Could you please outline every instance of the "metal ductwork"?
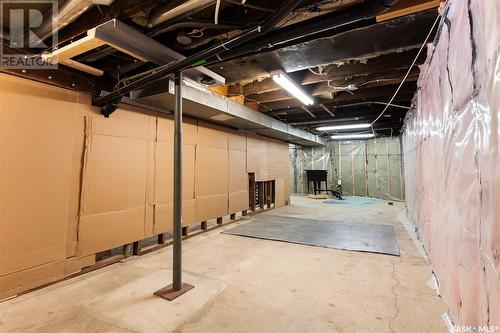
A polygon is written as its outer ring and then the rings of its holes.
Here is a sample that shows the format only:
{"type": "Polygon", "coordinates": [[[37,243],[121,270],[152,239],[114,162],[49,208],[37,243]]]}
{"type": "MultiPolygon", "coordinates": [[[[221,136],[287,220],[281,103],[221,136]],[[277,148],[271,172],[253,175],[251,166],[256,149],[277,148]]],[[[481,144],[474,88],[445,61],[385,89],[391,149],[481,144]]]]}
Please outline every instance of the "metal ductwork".
{"type": "MultiPolygon", "coordinates": [[[[171,64],[159,67],[139,74],[129,78],[125,81],[120,81],[114,91],[108,94],[93,98],[93,105],[103,107],[108,104],[117,104],[121,99],[121,97],[135,89],[150,85],[159,80],[173,74],[190,68],[194,68],[205,64],[207,60],[215,56],[223,50],[229,50],[244,44],[255,37],[270,31],[287,15],[297,6],[303,1],[301,0],[289,0],[283,4],[260,25],[247,30],[235,37],[227,41],[218,43],[218,44],[184,59],[171,64]]],[[[109,108],[106,113],[110,115],[109,108]]]]}
{"type": "MultiPolygon", "coordinates": [[[[204,87],[185,79],[182,87],[183,107],[183,114],[188,116],[229,127],[258,134],[303,146],[322,146],[327,143],[316,135],[299,129],[262,113],[254,111],[239,103],[212,92],[204,87]]],[[[155,84],[141,90],[135,90],[131,95],[131,99],[124,99],[123,103],[151,109],[161,112],[175,109],[175,85],[173,80],[163,80],[161,86],[155,84]]]]}
{"type": "Polygon", "coordinates": [[[307,21],[296,23],[271,32],[259,38],[255,38],[252,42],[229,52],[225,51],[217,55],[217,59],[214,60],[214,63],[244,56],[264,49],[277,47],[291,43],[304,42],[312,39],[321,34],[338,28],[347,25],[355,23],[359,21],[370,19],[386,11],[395,4],[398,0],[367,0],[362,4],[345,10],[332,12],[307,21]]]}
{"type": "Polygon", "coordinates": [[[115,102],[131,91],[151,84],[176,72],[208,63],[215,63],[225,60],[224,56],[233,58],[257,51],[270,45],[278,45],[308,37],[313,38],[317,35],[354,22],[372,18],[386,11],[398,1],[396,0],[367,0],[361,5],[344,11],[334,12],[308,22],[303,22],[280,29],[274,30],[275,26],[281,21],[297,6],[303,1],[299,0],[290,0],[283,4],[260,25],[252,29],[247,30],[234,38],[211,47],[173,64],[160,67],[131,77],[114,91],[104,96],[95,97],[93,101],[95,106],[102,106],[111,102],[115,102]]]}
{"type": "Polygon", "coordinates": [[[36,29],[35,33],[42,41],[45,40],[51,36],[57,31],[72,22],[81,15],[94,5],[110,5],[114,0],[68,0],[60,7],[56,16],[54,17],[51,15],[42,23],[38,29],[36,29]],[[56,22],[56,27],[54,27],[54,22],[56,22]]]}
{"type": "Polygon", "coordinates": [[[197,12],[210,6],[216,2],[215,0],[189,0],[173,8],[171,4],[167,3],[151,13],[149,21],[149,27],[155,26],[161,23],[165,23],[171,21],[182,18],[197,12]]]}

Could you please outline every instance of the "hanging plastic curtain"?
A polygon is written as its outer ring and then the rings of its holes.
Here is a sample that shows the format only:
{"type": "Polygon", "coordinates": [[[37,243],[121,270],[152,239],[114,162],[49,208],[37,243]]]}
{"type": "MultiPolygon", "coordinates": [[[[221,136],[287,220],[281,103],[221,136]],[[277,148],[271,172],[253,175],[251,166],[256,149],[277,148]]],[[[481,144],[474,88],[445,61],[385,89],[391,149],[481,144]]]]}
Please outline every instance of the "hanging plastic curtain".
{"type": "Polygon", "coordinates": [[[381,138],[363,141],[330,141],[326,147],[314,148],[291,146],[290,151],[290,160],[292,161],[291,178],[293,193],[306,194],[313,190],[308,188],[307,179],[305,170],[328,170],[328,188],[333,189],[340,178],[344,194],[360,196],[367,196],[392,200],[404,200],[404,183],[402,177],[402,164],[400,138],[395,137],[390,138],[381,138]]]}
{"type": "Polygon", "coordinates": [[[456,0],[448,2],[433,47],[429,48],[428,58],[421,70],[416,108],[407,118],[403,141],[408,214],[417,227],[439,282],[439,291],[456,326],[472,327],[486,332],[485,327],[500,326],[500,198],[497,194],[500,188],[499,126],[500,78],[500,1],[490,0],[456,0]]]}

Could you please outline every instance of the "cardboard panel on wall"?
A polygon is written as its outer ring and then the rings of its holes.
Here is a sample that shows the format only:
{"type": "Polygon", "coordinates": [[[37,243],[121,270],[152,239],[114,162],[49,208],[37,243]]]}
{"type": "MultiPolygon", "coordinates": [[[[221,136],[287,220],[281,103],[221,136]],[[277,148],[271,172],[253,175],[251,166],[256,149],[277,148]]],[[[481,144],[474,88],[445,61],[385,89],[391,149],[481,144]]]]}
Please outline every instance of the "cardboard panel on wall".
{"type": "Polygon", "coordinates": [[[285,179],[283,178],[279,178],[275,180],[275,207],[281,207],[285,206],[286,200],[285,195],[286,197],[285,190],[285,179]]]}
{"type": "Polygon", "coordinates": [[[65,274],[65,259],[59,259],[59,260],[17,272],[8,275],[0,276],[0,300],[17,294],[21,292],[35,288],[64,278],[65,274]]]}
{"type": "Polygon", "coordinates": [[[97,114],[97,110],[90,107],[91,103],[91,97],[80,93],[77,93],[75,106],[74,119],[74,129],[72,134],[73,148],[73,152],[71,186],[69,201],[69,215],[67,227],[66,252],[66,257],[70,257],[75,256],[77,247],[77,229],[80,200],[80,186],[82,179],[82,159],[85,140],[85,116],[89,116],[97,114]]]}
{"type": "Polygon", "coordinates": [[[154,235],[154,227],[155,211],[155,207],[154,205],[150,205],[148,204],[145,208],[145,213],[144,232],[144,236],[145,238],[150,237],[154,235]]]}
{"type": "Polygon", "coordinates": [[[247,142],[246,134],[240,133],[238,132],[232,131],[228,133],[228,149],[230,150],[247,151],[247,142]]]}
{"type": "MultiPolygon", "coordinates": [[[[164,141],[173,142],[174,136],[174,125],[173,116],[157,113],[158,118],[153,118],[157,120],[157,141],[164,141]]],[[[198,141],[198,128],[197,121],[187,118],[183,118],[182,138],[183,144],[187,144],[196,145],[198,141]]]]}
{"type": "Polygon", "coordinates": [[[95,258],[95,254],[79,258],[78,257],[74,257],[68,258],[65,260],[64,271],[64,275],[67,276],[75,274],[81,271],[82,268],[88,267],[94,265],[96,261],[95,258]]]}
{"type": "Polygon", "coordinates": [[[228,213],[233,213],[249,209],[249,194],[248,190],[244,190],[242,191],[231,193],[229,194],[228,213]]]}
{"type": "Polygon", "coordinates": [[[290,165],[289,156],[289,148],[288,144],[278,141],[270,140],[266,140],[267,148],[267,176],[268,180],[270,180],[282,177],[289,176],[289,169],[290,165]]]}
{"type": "Polygon", "coordinates": [[[0,143],[0,276],[65,258],[67,250],[68,221],[72,220],[72,225],[76,224],[75,204],[78,200],[78,192],[72,192],[72,186],[76,185],[74,168],[76,140],[75,131],[84,125],[78,123],[83,117],[76,112],[77,93],[71,91],[45,85],[0,73],[0,98],[1,102],[0,143]]]}
{"type": "Polygon", "coordinates": [[[155,137],[153,125],[157,122],[151,120],[151,116],[130,111],[120,109],[113,118],[93,117],[88,117],[86,126],[87,136],[83,174],[81,208],[79,226],[79,234],[78,255],[82,256],[106,250],[144,238],[146,230],[146,198],[151,159],[151,140],[155,137]],[[131,123],[135,124],[134,130],[130,129],[131,123]],[[131,137],[125,137],[129,130],[131,137]]]}
{"type": "MultiPolygon", "coordinates": [[[[173,229],[173,203],[169,203],[165,204],[155,205],[154,216],[154,224],[153,233],[154,235],[167,232],[171,232],[173,229]]],[[[183,200],[182,204],[183,206],[183,226],[189,225],[194,223],[195,217],[195,213],[196,199],[191,199],[189,200],[183,200]]]]}
{"type": "Polygon", "coordinates": [[[228,194],[228,153],[227,149],[208,147],[198,145],[196,148],[196,197],[211,195],[224,194],[228,194]]]}
{"type": "Polygon", "coordinates": [[[199,121],[198,124],[198,144],[205,147],[219,148],[224,149],[228,149],[228,140],[229,134],[227,129],[223,127],[208,123],[199,121]]]}
{"type": "MultiPolygon", "coordinates": [[[[155,198],[154,202],[157,204],[162,204],[172,202],[173,198],[173,142],[156,142],[155,163],[155,198]]],[[[195,146],[190,144],[183,144],[183,153],[182,157],[183,161],[182,168],[183,176],[183,199],[185,200],[194,198],[195,183],[195,146]]]]}
{"type": "Polygon", "coordinates": [[[248,175],[246,171],[246,152],[238,150],[229,150],[229,191],[230,193],[248,189],[248,175]]]}
{"type": "Polygon", "coordinates": [[[228,215],[228,194],[222,194],[218,195],[213,195],[209,196],[197,197],[196,202],[196,213],[195,218],[196,222],[206,221],[207,220],[228,215]]]}
{"type": "Polygon", "coordinates": [[[156,180],[156,171],[157,163],[156,148],[157,144],[156,139],[148,140],[148,153],[147,168],[146,199],[146,203],[149,205],[154,205],[156,196],[155,190],[156,190],[155,184],[156,180]]]}
{"type": "Polygon", "coordinates": [[[257,181],[263,181],[268,180],[268,173],[267,166],[268,168],[267,157],[267,147],[266,140],[258,136],[247,134],[247,172],[251,172],[255,173],[255,177],[257,181]]]}
{"type": "Polygon", "coordinates": [[[82,215],[87,215],[122,210],[133,207],[144,206],[145,204],[148,163],[148,141],[136,139],[103,135],[93,135],[90,139],[87,149],[84,176],[81,211],[82,215]]]}
{"type": "Polygon", "coordinates": [[[128,108],[120,107],[114,112],[112,117],[106,118],[100,115],[91,118],[91,122],[88,124],[89,128],[85,129],[87,133],[91,133],[95,135],[105,135],[109,136],[148,140],[154,140],[155,136],[156,136],[154,131],[156,122],[152,113],[148,114],[137,112],[137,108],[127,107],[128,108]]]}
{"type": "MultiPolygon", "coordinates": [[[[90,106],[90,96],[6,75],[0,74],[0,97],[3,102],[0,129],[0,266],[0,287],[0,295],[10,288],[9,294],[59,279],[78,270],[95,253],[135,241],[169,229],[169,210],[159,206],[171,204],[171,180],[161,178],[174,172],[168,166],[174,154],[167,148],[173,141],[173,122],[171,118],[132,108],[119,108],[108,120],[98,114],[98,110],[90,106]]],[[[183,135],[184,143],[183,174],[190,179],[183,179],[183,217],[185,225],[227,215],[248,208],[248,187],[247,170],[248,164],[246,135],[204,122],[199,128],[197,121],[188,120],[184,122],[183,135]]],[[[267,150],[269,139],[255,136],[253,150],[257,163],[256,169],[262,180],[267,180],[269,165],[267,150]]],[[[277,148],[274,154],[282,152],[277,148]]]]}
{"type": "Polygon", "coordinates": [[[84,216],[83,215],[80,219],[78,253],[80,257],[106,250],[136,241],[145,238],[144,233],[144,229],[145,213],[146,207],[142,206],[123,210],[84,216]]]}

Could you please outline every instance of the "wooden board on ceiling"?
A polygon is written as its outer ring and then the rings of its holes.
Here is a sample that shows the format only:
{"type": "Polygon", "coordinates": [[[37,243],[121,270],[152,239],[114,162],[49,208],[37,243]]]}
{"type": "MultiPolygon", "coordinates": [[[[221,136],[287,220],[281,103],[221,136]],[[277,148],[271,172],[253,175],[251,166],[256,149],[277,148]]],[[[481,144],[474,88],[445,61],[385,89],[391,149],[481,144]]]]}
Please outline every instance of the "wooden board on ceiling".
{"type": "Polygon", "coordinates": [[[380,22],[411,14],[426,10],[433,8],[437,8],[440,4],[440,0],[399,0],[394,6],[386,12],[376,17],[376,21],[380,22]]]}

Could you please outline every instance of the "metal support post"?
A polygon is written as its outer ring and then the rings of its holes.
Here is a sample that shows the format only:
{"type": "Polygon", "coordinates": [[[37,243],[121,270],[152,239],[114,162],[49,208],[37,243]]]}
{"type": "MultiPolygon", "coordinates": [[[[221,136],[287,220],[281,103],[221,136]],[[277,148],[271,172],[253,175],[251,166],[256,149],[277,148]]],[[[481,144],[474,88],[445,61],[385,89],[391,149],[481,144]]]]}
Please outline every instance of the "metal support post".
{"type": "Polygon", "coordinates": [[[171,301],[194,287],[193,286],[182,282],[182,73],[176,73],[174,78],[175,90],[174,130],[174,175],[173,179],[174,183],[173,190],[173,283],[170,285],[155,292],[154,294],[171,301]]]}

